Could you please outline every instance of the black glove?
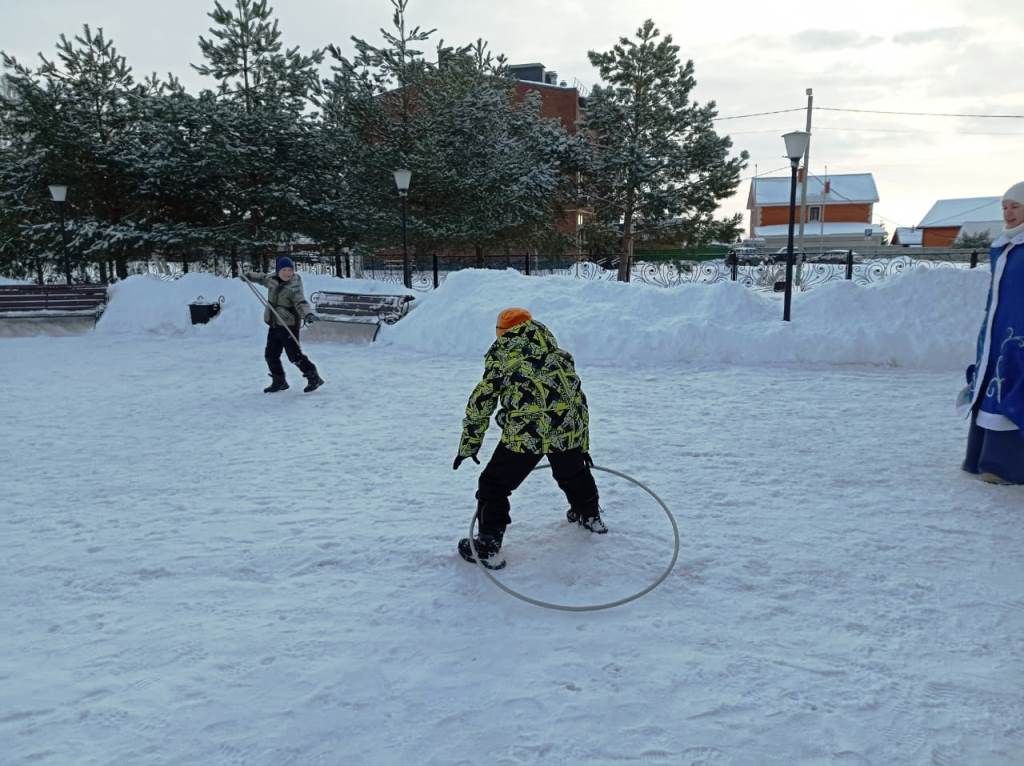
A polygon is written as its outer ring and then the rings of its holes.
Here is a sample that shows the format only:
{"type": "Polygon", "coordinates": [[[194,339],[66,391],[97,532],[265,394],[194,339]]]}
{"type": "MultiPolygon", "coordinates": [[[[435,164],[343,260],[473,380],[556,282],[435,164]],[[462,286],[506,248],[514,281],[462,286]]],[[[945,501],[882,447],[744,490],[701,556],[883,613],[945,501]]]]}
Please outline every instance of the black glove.
{"type": "Polygon", "coordinates": [[[320,321],[316,315],[312,313],[307,313],[303,320],[303,325],[307,326],[317,321],[320,321]]]}
{"type": "Polygon", "coordinates": [[[967,367],[966,372],[966,381],[969,386],[973,386],[976,374],[976,364],[972,364],[967,367]]]}
{"type": "Polygon", "coordinates": [[[582,452],[583,460],[586,467],[590,468],[594,468],[594,462],[589,452],[582,452]]]}
{"type": "MultiPolygon", "coordinates": [[[[463,461],[468,458],[460,455],[456,457],[453,463],[453,470],[457,470],[463,461]]],[[[480,462],[475,453],[469,456],[478,466],[480,462]]]]}

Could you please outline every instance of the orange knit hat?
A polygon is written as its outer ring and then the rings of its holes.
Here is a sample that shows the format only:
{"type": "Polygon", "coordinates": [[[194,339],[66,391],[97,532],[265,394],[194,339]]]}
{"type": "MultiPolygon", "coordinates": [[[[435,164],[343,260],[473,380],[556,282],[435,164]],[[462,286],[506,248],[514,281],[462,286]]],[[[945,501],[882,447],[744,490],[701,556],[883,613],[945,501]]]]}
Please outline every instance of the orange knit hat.
{"type": "Polygon", "coordinates": [[[530,321],[532,317],[531,313],[525,308],[511,307],[500,312],[497,319],[496,328],[499,330],[504,331],[523,323],[530,321]]]}

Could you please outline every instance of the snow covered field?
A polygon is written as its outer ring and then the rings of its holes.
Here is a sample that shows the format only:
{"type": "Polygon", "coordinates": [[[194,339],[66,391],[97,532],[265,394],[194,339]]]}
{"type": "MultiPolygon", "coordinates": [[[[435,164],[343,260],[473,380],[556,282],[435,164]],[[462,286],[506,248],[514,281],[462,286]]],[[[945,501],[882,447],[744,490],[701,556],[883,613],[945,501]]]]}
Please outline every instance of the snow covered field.
{"type": "MultiPolygon", "coordinates": [[[[795,317],[839,311],[831,335],[804,322],[779,330],[727,286],[703,305],[696,291],[661,298],[612,284],[556,294],[549,281],[449,284],[371,346],[308,345],[329,384],[311,396],[293,390],[267,397],[257,307],[241,302],[206,328],[185,327],[183,303],[169,300],[139,326],[125,320],[130,279],[95,333],[84,337],[0,339],[7,391],[0,403],[0,460],[5,478],[0,589],[0,764],[324,763],[1020,764],[1024,755],[1024,488],[990,487],[959,471],[966,425],[951,413],[961,371],[981,306],[932,307],[940,277],[902,281],[903,319],[871,290],[836,289],[831,310],[801,295],[795,317]],[[532,306],[576,355],[591,405],[594,459],[648,483],[676,513],[682,535],[681,560],[666,583],[637,603],[603,613],[569,614],[539,610],[505,596],[454,552],[472,513],[477,466],[450,471],[466,397],[480,374],[495,309],[516,301],[532,306]],[[905,366],[836,365],[860,355],[870,362],[949,313],[924,353],[894,354],[905,366]],[[617,365],[600,314],[639,332],[617,365]],[[663,318],[664,342],[635,319],[647,306],[663,318]],[[786,365],[763,364],[769,350],[786,365]]],[[[598,539],[564,523],[565,506],[547,472],[538,472],[514,498],[502,581],[536,597],[576,604],[624,596],[654,579],[671,555],[671,529],[653,501],[612,476],[597,474],[611,534],[598,539]]],[[[137,289],[151,307],[160,303],[155,288],[137,289]]],[[[205,295],[240,286],[220,279],[205,295]]]]}

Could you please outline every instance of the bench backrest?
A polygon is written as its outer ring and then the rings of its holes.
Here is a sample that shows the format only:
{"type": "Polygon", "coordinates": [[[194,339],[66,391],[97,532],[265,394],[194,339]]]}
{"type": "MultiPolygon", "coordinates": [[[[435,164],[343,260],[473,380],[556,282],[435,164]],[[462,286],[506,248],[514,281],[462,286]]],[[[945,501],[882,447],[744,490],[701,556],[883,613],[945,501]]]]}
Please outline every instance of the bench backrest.
{"type": "Polygon", "coordinates": [[[96,310],[107,302],[107,287],[102,285],[0,285],[0,311],[81,311],[96,310]]]}
{"type": "Polygon", "coordinates": [[[409,295],[388,295],[347,293],[327,291],[319,291],[310,296],[317,314],[347,316],[377,317],[385,321],[396,321],[407,312],[409,303],[415,298],[409,295]]]}

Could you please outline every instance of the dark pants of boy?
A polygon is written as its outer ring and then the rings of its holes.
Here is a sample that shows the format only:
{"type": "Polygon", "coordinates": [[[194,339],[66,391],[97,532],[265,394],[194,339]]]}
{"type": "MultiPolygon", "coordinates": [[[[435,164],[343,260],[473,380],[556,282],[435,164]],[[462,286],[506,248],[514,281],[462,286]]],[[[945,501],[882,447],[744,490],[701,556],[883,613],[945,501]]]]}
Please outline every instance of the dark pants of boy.
{"type": "MultiPolygon", "coordinates": [[[[275,325],[269,328],[265,352],[265,358],[271,375],[278,377],[284,377],[285,373],[280,359],[282,351],[285,351],[289,360],[298,367],[304,376],[309,377],[317,371],[315,365],[302,353],[301,349],[289,334],[287,328],[275,325]]],[[[299,326],[290,328],[296,339],[299,337],[299,326]]]]}
{"type": "MultiPolygon", "coordinates": [[[[502,534],[507,524],[511,523],[509,515],[511,493],[523,482],[544,456],[538,454],[514,452],[499,444],[480,476],[477,494],[480,534],[502,534]]],[[[584,453],[579,448],[563,452],[555,452],[547,454],[555,480],[566,496],[572,509],[582,517],[591,517],[598,514],[598,490],[590,469],[585,462],[584,453]]]]}

